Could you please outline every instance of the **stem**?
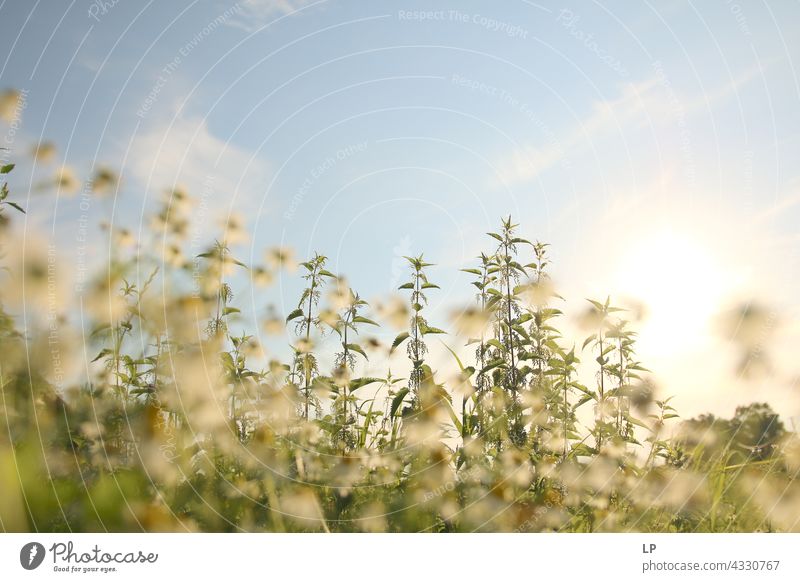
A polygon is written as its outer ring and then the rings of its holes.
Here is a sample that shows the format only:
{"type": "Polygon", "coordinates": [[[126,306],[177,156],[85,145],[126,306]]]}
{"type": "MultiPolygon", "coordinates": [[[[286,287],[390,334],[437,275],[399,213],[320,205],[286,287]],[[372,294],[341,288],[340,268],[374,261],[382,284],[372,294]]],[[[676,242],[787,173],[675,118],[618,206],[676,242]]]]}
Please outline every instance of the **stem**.
{"type": "MultiPolygon", "coordinates": [[[[343,342],[343,357],[342,366],[346,372],[349,362],[348,358],[349,354],[347,343],[348,319],[353,315],[350,308],[346,313],[344,321],[343,342]]],[[[349,405],[347,398],[347,389],[349,381],[343,384],[343,409],[342,432],[343,437],[344,437],[347,420],[349,405]]]]}
{"type": "Polygon", "coordinates": [[[413,364],[414,372],[414,387],[418,396],[419,382],[419,373],[420,367],[419,363],[420,359],[419,346],[419,312],[414,309],[414,304],[420,304],[420,295],[419,278],[420,268],[415,266],[414,281],[415,287],[412,296],[412,311],[414,311],[414,316],[412,327],[413,337],[412,350],[414,358],[413,364]]]}
{"type": "Polygon", "coordinates": [[[514,345],[512,323],[511,290],[511,275],[509,261],[510,258],[508,241],[504,245],[505,252],[506,270],[505,274],[507,290],[507,320],[509,347],[511,362],[511,389],[516,391],[516,368],[514,350],[514,345]]]}
{"type": "Polygon", "coordinates": [[[567,424],[569,421],[569,403],[567,400],[567,390],[569,387],[569,374],[565,365],[564,370],[564,460],[567,461],[567,451],[569,443],[569,439],[567,436],[567,424]]]}
{"type": "Polygon", "coordinates": [[[564,380],[564,424],[563,428],[564,432],[564,443],[563,460],[566,460],[568,448],[567,424],[568,422],[568,373],[565,367],[564,380]]]}
{"type": "Polygon", "coordinates": [[[624,363],[622,347],[622,337],[619,340],[619,381],[617,399],[617,432],[621,434],[622,418],[623,393],[624,379],[624,363]]]}
{"type": "MultiPolygon", "coordinates": [[[[485,376],[483,369],[485,365],[485,334],[483,328],[481,331],[481,336],[479,356],[479,362],[480,370],[478,377],[479,378],[478,385],[479,388],[483,388],[485,376]]],[[[482,284],[480,296],[481,302],[481,317],[485,313],[486,305],[486,291],[485,291],[488,280],[488,269],[485,263],[483,267],[482,284]]]]}
{"type": "MultiPolygon", "coordinates": [[[[308,312],[306,322],[306,349],[309,349],[310,333],[313,317],[312,318],[313,300],[314,292],[316,284],[316,266],[311,275],[311,284],[309,298],[308,312]]],[[[307,421],[309,417],[310,378],[309,357],[307,351],[304,357],[304,376],[305,382],[304,391],[305,395],[304,412],[304,417],[307,421]]]]}
{"type": "Polygon", "coordinates": [[[605,416],[605,402],[604,379],[604,372],[605,368],[603,363],[604,357],[603,353],[604,349],[602,327],[599,333],[600,361],[600,418],[600,423],[601,425],[597,440],[598,448],[598,452],[602,444],[602,433],[605,416]]]}

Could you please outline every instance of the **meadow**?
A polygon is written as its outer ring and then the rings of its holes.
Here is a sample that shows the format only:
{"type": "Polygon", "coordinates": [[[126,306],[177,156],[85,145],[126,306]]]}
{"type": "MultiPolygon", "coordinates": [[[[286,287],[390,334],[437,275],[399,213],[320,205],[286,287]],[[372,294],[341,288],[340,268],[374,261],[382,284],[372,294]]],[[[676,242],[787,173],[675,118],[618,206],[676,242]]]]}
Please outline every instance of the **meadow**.
{"type": "MultiPolygon", "coordinates": [[[[406,278],[397,290],[404,299],[373,309],[319,253],[295,264],[289,249],[267,249],[262,264],[243,264],[231,250],[241,227],[231,223],[205,252],[190,256],[187,243],[192,195],[180,190],[169,191],[150,217],[148,238],[127,254],[131,232],[110,228],[109,261],[87,274],[80,293],[59,304],[54,288],[58,263],[49,253],[16,243],[14,226],[23,220],[25,194],[3,186],[0,202],[3,264],[0,318],[0,526],[4,531],[73,532],[135,531],[408,532],[739,532],[800,530],[800,441],[766,402],[742,403],[732,418],[682,418],[664,389],[656,393],[646,365],[637,358],[635,325],[611,297],[585,301],[585,338],[566,337],[560,330],[564,302],[550,279],[548,245],[527,236],[524,226],[505,216],[485,238],[485,252],[463,270],[471,276],[475,300],[447,321],[429,321],[429,305],[440,288],[429,276],[434,257],[406,256],[406,278]],[[303,278],[304,288],[290,313],[269,312],[253,331],[241,332],[240,310],[229,280],[245,276],[251,285],[266,289],[278,276],[303,278]],[[384,362],[392,352],[407,355],[404,366],[380,377],[363,375],[365,361],[384,362]],[[434,342],[450,349],[455,374],[438,372],[427,357],[434,342]],[[266,349],[261,337],[290,337],[292,353],[284,359],[266,349]],[[374,331],[384,326],[401,328],[389,346],[375,337],[374,331]]],[[[115,189],[116,174],[104,169],[91,179],[92,191],[115,189]]],[[[74,177],[62,171],[53,186],[64,189],[74,177]]],[[[14,169],[9,163],[1,168],[5,179],[14,169]]]]}

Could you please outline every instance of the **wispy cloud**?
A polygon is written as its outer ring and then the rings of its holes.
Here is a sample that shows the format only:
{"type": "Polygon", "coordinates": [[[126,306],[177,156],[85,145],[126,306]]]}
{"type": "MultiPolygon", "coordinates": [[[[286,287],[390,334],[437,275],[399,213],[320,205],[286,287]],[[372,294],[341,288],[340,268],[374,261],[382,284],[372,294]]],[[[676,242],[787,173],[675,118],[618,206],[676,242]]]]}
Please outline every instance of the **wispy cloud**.
{"type": "Polygon", "coordinates": [[[237,205],[241,201],[253,200],[260,196],[269,174],[269,164],[245,149],[212,134],[205,119],[199,118],[178,118],[168,128],[157,124],[135,138],[128,156],[130,163],[125,171],[152,195],[165,189],[181,186],[187,188],[190,194],[209,196],[208,205],[219,209],[222,204],[237,205]]]}
{"type": "Polygon", "coordinates": [[[546,170],[569,157],[570,152],[591,142],[593,138],[609,128],[636,119],[640,119],[644,111],[648,108],[646,104],[650,101],[649,95],[657,85],[655,78],[643,82],[625,84],[618,98],[594,103],[588,116],[566,131],[550,138],[548,143],[544,145],[523,144],[495,164],[500,168],[494,186],[511,186],[533,180],[546,170]]]}
{"type": "Polygon", "coordinates": [[[684,123],[687,116],[700,112],[708,111],[708,108],[733,96],[744,86],[759,76],[769,62],[749,69],[722,85],[711,89],[701,96],[685,96],[679,94],[662,73],[646,80],[623,85],[618,96],[612,99],[596,101],[585,119],[579,121],[565,131],[549,137],[546,144],[523,144],[512,151],[496,162],[499,172],[491,186],[512,186],[531,181],[547,170],[566,160],[573,154],[588,146],[603,133],[614,128],[623,129],[627,126],[638,128],[644,125],[674,124],[678,115],[684,123]]]}
{"type": "Polygon", "coordinates": [[[243,29],[248,32],[252,32],[260,28],[277,17],[291,14],[304,7],[318,0],[242,0],[239,4],[239,9],[238,14],[235,18],[231,18],[227,23],[232,26],[243,29]]]}

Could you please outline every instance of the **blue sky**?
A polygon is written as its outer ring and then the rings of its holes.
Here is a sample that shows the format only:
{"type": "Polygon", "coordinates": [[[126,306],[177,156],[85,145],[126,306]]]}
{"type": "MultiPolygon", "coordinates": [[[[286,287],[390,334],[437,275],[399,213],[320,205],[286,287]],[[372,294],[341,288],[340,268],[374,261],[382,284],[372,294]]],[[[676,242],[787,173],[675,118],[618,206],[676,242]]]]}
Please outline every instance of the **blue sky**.
{"type": "MultiPolygon", "coordinates": [[[[781,311],[784,370],[768,384],[780,400],[796,394],[791,353],[798,336],[798,226],[800,218],[800,84],[794,67],[800,48],[794,26],[800,13],[797,2],[739,3],[734,1],[634,3],[432,2],[245,0],[239,2],[2,1],[0,87],[24,91],[23,123],[13,137],[12,150],[23,151],[42,138],[56,142],[59,160],[84,177],[103,164],[119,170],[123,178],[115,199],[91,207],[98,219],[113,211],[112,223],[139,231],[160,192],[181,183],[196,197],[206,190],[212,217],[240,212],[254,236],[236,252],[246,262],[260,262],[264,248],[284,243],[302,256],[319,249],[367,299],[388,293],[398,282],[398,256],[423,252],[437,266],[430,275],[443,289],[431,302],[436,317],[468,299],[468,276],[457,272],[482,250],[492,250],[485,233],[510,212],[522,225],[522,235],[551,242],[556,282],[575,312],[585,297],[615,293],[624,299],[666,288],[678,295],[675,305],[662,296],[650,306],[663,325],[643,329],[643,348],[666,380],[700,366],[709,373],[674,389],[701,408],[719,405],[720,391],[703,388],[711,376],[720,384],[723,365],[702,364],[715,346],[706,328],[688,331],[698,342],[667,349],[684,306],[700,294],[704,322],[730,302],[757,298],[781,311]],[[692,275],[689,292],[674,282],[692,275]]],[[[53,229],[66,255],[70,252],[80,211],[78,198],[34,196],[28,200],[30,228],[53,229]]],[[[14,179],[19,189],[45,179],[54,168],[21,160],[14,179]]],[[[282,279],[280,303],[290,304],[298,283],[282,279]]],[[[214,220],[198,216],[208,237],[214,237],[214,220]]],[[[247,292],[253,310],[263,309],[263,298],[247,292]]],[[[102,257],[104,240],[98,231],[93,249],[102,257]]],[[[752,386],[743,384],[735,396],[745,398],[752,386]]]]}

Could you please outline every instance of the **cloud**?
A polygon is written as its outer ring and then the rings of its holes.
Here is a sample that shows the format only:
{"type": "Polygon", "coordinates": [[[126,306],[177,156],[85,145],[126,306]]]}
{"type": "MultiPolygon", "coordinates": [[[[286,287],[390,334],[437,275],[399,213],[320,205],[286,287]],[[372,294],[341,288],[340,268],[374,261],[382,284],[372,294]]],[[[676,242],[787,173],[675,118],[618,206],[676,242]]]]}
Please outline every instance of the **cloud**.
{"type": "Polygon", "coordinates": [[[770,62],[766,62],[747,70],[727,83],[711,89],[701,96],[690,98],[680,94],[660,68],[660,64],[656,66],[656,75],[643,81],[623,85],[618,97],[608,100],[595,101],[587,117],[561,133],[556,134],[545,126],[541,127],[548,143],[541,145],[523,144],[513,150],[496,163],[499,170],[491,185],[495,187],[506,187],[528,182],[538,177],[545,171],[560,163],[567,164],[570,153],[575,153],[589,145],[605,131],[615,128],[621,130],[627,125],[638,128],[646,125],[677,124],[687,128],[686,120],[691,114],[707,112],[712,105],[738,94],[738,90],[756,78],[770,62]]]}
{"type": "Polygon", "coordinates": [[[235,27],[240,28],[248,32],[254,32],[277,17],[288,15],[312,3],[315,0],[242,0],[239,4],[239,10],[237,16],[228,20],[228,24],[235,27]]]}
{"type": "Polygon", "coordinates": [[[687,107],[691,112],[704,109],[709,106],[732,96],[738,97],[738,91],[753,80],[764,74],[765,70],[779,60],[776,59],[764,59],[754,66],[744,70],[738,76],[734,77],[727,83],[719,87],[715,87],[691,102],[687,107]]]}
{"type": "Polygon", "coordinates": [[[494,186],[511,186],[533,180],[543,172],[559,163],[565,163],[570,152],[589,144],[593,138],[609,128],[641,117],[646,107],[647,97],[658,83],[652,79],[639,83],[633,83],[625,85],[619,97],[611,100],[594,102],[589,116],[564,132],[557,134],[545,128],[544,132],[549,143],[539,146],[524,143],[495,164],[499,168],[494,186]]]}
{"type": "Polygon", "coordinates": [[[212,134],[205,119],[197,118],[177,118],[170,126],[156,125],[137,136],[127,157],[129,161],[124,172],[142,186],[152,198],[164,190],[180,186],[185,187],[192,196],[208,196],[207,204],[211,207],[221,208],[219,203],[238,205],[237,201],[255,201],[261,197],[270,173],[269,164],[252,153],[230,142],[221,139],[212,134]]]}

